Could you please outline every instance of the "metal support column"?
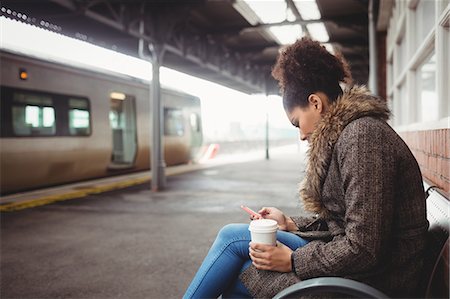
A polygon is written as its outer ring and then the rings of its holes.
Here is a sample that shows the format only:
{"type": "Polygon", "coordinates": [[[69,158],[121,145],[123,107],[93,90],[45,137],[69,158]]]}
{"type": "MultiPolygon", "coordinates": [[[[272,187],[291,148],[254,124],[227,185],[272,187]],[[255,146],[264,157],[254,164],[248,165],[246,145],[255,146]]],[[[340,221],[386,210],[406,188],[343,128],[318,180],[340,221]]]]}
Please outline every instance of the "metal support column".
{"type": "Polygon", "coordinates": [[[163,111],[163,107],[161,101],[160,70],[160,68],[164,54],[164,45],[155,43],[149,46],[152,58],[152,88],[151,105],[152,127],[152,136],[151,159],[151,166],[152,178],[151,185],[152,191],[159,191],[164,189],[166,184],[165,169],[166,165],[164,160],[163,131],[163,122],[164,118],[163,111]]]}
{"type": "Polygon", "coordinates": [[[266,122],[265,147],[266,147],[265,151],[266,155],[265,156],[268,161],[270,157],[269,152],[269,111],[269,98],[267,78],[266,77],[265,87],[266,105],[266,122]]]}
{"type": "Polygon", "coordinates": [[[369,46],[369,87],[373,94],[378,95],[378,81],[377,79],[378,75],[377,54],[376,31],[374,15],[374,0],[369,0],[368,15],[369,46]]]}
{"type": "MultiPolygon", "coordinates": [[[[266,154],[265,156],[267,161],[270,157],[269,152],[269,111],[266,111],[266,129],[265,144],[266,148],[265,152],[266,154]]],[[[269,100],[268,96],[266,96],[267,101],[269,100]]]]}

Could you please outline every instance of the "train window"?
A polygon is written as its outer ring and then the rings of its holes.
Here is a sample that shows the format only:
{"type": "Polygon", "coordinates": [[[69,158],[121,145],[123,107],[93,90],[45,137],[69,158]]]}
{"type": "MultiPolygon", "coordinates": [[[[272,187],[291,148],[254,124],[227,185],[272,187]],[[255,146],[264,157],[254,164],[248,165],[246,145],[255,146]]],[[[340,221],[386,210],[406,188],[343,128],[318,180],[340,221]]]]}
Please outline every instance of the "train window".
{"type": "Polygon", "coordinates": [[[199,115],[195,113],[192,113],[190,116],[190,121],[191,127],[194,132],[200,132],[200,122],[199,115]]]}
{"type": "Polygon", "coordinates": [[[82,97],[58,94],[54,93],[21,89],[4,86],[0,86],[1,104],[0,114],[2,122],[0,128],[1,137],[30,137],[53,136],[86,136],[90,135],[92,131],[90,106],[89,99],[82,97]]]}
{"type": "Polygon", "coordinates": [[[118,129],[120,128],[119,121],[119,113],[120,112],[111,110],[109,113],[109,115],[110,125],[112,129],[118,129]]]}
{"type": "Polygon", "coordinates": [[[89,104],[87,100],[85,99],[69,98],[69,131],[70,135],[90,135],[90,119],[89,104]]]}
{"type": "Polygon", "coordinates": [[[183,113],[181,109],[165,108],[164,109],[164,134],[168,136],[183,136],[184,134],[184,124],[183,113]]]}
{"type": "Polygon", "coordinates": [[[13,95],[13,103],[11,108],[12,116],[13,131],[16,136],[40,136],[55,135],[56,131],[55,114],[55,109],[52,107],[53,101],[51,97],[36,94],[15,92],[13,95]]]}

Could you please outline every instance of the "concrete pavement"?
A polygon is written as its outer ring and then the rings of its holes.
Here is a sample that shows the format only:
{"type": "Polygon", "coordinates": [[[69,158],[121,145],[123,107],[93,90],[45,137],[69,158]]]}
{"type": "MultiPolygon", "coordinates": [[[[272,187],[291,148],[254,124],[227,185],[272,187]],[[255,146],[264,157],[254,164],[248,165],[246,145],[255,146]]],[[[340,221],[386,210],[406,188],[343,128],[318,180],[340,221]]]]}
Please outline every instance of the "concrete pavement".
{"type": "Polygon", "coordinates": [[[303,174],[303,154],[293,146],[278,152],[274,150],[271,160],[257,159],[240,159],[238,163],[230,163],[169,177],[167,181],[167,191],[152,194],[147,183],[125,189],[108,192],[34,208],[1,214],[1,298],[180,298],[207,252],[219,229],[226,224],[236,222],[249,222],[248,217],[239,207],[243,203],[256,210],[263,206],[275,206],[289,214],[301,213],[297,192],[297,186],[303,174]]]}

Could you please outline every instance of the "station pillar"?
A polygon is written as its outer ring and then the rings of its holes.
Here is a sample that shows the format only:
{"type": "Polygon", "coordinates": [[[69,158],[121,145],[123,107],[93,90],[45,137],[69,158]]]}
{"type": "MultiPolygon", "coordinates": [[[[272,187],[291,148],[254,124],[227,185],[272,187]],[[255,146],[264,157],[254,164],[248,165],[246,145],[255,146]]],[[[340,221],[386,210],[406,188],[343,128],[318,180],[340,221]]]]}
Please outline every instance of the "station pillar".
{"type": "Polygon", "coordinates": [[[269,141],[269,103],[269,97],[267,93],[266,94],[266,119],[265,138],[265,156],[266,160],[268,160],[270,159],[269,146],[270,146],[269,141]]]}
{"type": "Polygon", "coordinates": [[[269,124],[269,114],[270,108],[269,110],[270,105],[269,100],[269,78],[266,77],[265,80],[264,85],[265,89],[266,105],[266,115],[265,134],[265,159],[268,160],[270,159],[270,155],[269,132],[270,127],[269,124]]]}
{"type": "Polygon", "coordinates": [[[165,169],[166,165],[164,158],[163,129],[164,129],[163,120],[164,122],[163,108],[161,96],[160,73],[160,68],[162,64],[162,60],[164,55],[164,44],[153,43],[155,44],[150,44],[149,49],[151,53],[152,64],[151,105],[151,111],[152,121],[151,125],[152,129],[151,164],[151,174],[152,172],[151,188],[153,192],[164,190],[166,185],[165,169]]]}
{"type": "Polygon", "coordinates": [[[377,73],[378,67],[377,56],[376,33],[376,29],[375,22],[376,22],[374,14],[374,5],[375,5],[373,0],[369,0],[368,7],[368,15],[369,47],[369,87],[373,94],[378,95],[378,71],[377,73]]]}

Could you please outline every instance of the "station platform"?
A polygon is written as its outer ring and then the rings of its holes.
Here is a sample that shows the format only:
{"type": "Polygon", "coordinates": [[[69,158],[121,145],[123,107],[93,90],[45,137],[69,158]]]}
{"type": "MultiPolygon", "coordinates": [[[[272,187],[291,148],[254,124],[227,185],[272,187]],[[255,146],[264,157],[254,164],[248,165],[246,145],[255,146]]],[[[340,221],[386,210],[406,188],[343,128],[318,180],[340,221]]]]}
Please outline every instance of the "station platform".
{"type": "Polygon", "coordinates": [[[147,181],[122,189],[87,195],[80,198],[72,199],[1,214],[1,297],[6,298],[181,298],[196,271],[221,227],[229,223],[249,223],[249,217],[239,207],[244,204],[256,210],[264,206],[275,206],[289,215],[302,214],[297,191],[298,183],[303,177],[305,153],[302,148],[296,145],[272,149],[270,160],[265,160],[262,152],[223,158],[189,171],[177,173],[167,177],[167,190],[156,193],[152,192],[147,181]]]}

